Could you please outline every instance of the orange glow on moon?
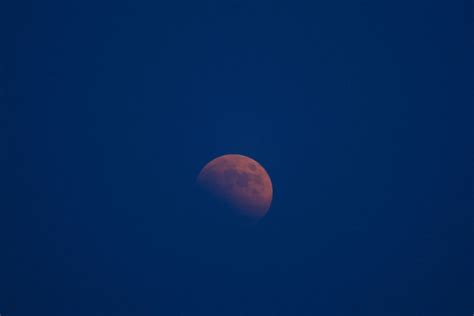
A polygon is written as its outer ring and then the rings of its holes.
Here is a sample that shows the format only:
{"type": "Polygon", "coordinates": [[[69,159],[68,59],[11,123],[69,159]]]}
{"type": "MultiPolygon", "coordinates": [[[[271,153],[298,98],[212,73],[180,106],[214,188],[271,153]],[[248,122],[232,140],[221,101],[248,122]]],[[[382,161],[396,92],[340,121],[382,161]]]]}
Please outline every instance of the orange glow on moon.
{"type": "Polygon", "coordinates": [[[251,223],[255,223],[263,217],[268,211],[272,202],[273,190],[271,179],[265,169],[256,161],[246,156],[235,154],[229,154],[218,157],[211,161],[202,169],[197,178],[198,185],[214,197],[222,202],[233,210],[237,216],[244,218],[251,223]]]}

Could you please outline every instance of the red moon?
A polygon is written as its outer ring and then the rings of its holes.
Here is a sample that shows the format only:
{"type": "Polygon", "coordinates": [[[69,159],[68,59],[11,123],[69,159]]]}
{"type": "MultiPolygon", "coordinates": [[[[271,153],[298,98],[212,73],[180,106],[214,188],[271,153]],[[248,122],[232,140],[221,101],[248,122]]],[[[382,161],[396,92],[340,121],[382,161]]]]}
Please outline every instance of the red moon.
{"type": "Polygon", "coordinates": [[[244,219],[249,223],[255,223],[261,219],[266,214],[270,207],[272,200],[273,191],[271,179],[265,169],[256,161],[246,156],[235,154],[227,154],[214,159],[204,166],[197,178],[197,182],[199,186],[228,207],[239,217],[244,219]]]}

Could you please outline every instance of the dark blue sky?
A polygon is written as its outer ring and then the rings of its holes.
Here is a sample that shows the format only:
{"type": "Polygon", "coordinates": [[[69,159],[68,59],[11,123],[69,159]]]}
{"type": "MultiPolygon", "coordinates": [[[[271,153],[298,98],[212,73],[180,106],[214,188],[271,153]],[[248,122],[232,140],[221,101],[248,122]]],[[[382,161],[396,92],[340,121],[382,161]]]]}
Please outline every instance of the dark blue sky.
{"type": "Polygon", "coordinates": [[[5,144],[0,211],[0,314],[5,315],[284,315],[401,315],[460,316],[474,313],[473,246],[473,67],[473,5],[468,1],[176,1],[46,1],[1,5],[0,102],[5,144]],[[273,179],[274,201],[268,216],[252,230],[219,230],[199,215],[205,211],[194,191],[195,176],[208,161],[225,153],[240,153],[258,160],[273,179]]]}

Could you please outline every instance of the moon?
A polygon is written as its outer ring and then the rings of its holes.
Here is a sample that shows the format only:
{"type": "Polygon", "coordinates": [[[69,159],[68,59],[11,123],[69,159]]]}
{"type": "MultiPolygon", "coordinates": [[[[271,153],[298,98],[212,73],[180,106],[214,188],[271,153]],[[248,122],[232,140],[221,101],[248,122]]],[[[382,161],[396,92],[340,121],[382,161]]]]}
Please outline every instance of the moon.
{"type": "Polygon", "coordinates": [[[237,154],[228,154],[216,158],[205,165],[200,172],[197,178],[197,183],[201,188],[215,199],[227,206],[231,213],[245,222],[249,224],[253,224],[257,222],[266,215],[271,205],[273,194],[273,189],[271,180],[265,169],[256,161],[248,157],[237,154]]]}

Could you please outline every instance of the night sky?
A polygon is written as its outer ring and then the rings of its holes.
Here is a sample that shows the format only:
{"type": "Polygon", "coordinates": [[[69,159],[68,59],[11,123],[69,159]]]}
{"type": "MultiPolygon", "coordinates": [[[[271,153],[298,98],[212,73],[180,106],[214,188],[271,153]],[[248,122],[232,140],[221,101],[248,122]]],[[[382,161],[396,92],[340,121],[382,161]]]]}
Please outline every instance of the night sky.
{"type": "Polygon", "coordinates": [[[1,316],[202,315],[263,315],[460,316],[474,313],[474,211],[473,6],[471,1],[172,1],[70,1],[46,0],[33,2],[6,1],[0,5],[0,157],[0,312],[1,316]],[[204,215],[207,210],[196,191],[195,180],[202,167],[214,157],[231,153],[244,154],[260,162],[272,178],[275,195],[267,216],[255,227],[229,229],[204,215]]]}

